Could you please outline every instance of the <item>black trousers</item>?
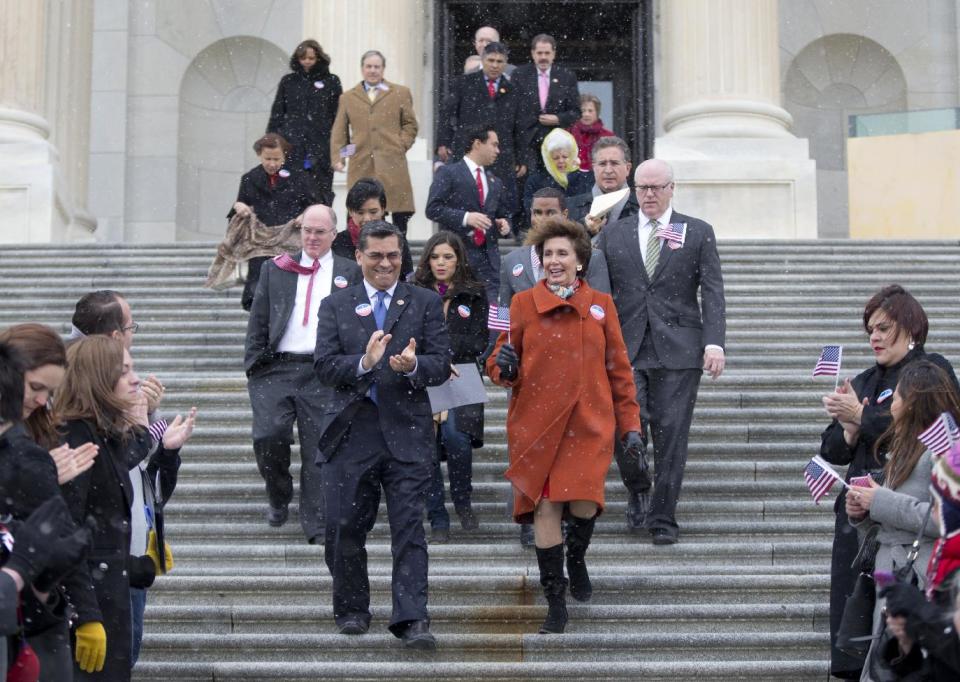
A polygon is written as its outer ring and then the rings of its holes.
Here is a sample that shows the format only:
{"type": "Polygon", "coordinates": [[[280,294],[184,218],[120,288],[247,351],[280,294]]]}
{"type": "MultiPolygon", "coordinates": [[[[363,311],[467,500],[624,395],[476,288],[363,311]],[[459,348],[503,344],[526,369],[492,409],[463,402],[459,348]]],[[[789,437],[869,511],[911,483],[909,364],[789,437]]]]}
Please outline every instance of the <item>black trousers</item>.
{"type": "Polygon", "coordinates": [[[258,469],[265,482],[268,499],[273,507],[285,507],[291,502],[293,495],[292,477],[289,471],[293,438],[293,425],[295,420],[299,436],[301,458],[299,516],[302,529],[307,539],[323,537],[325,513],[321,469],[315,462],[319,437],[319,422],[323,415],[324,406],[321,400],[321,387],[313,369],[312,356],[304,354],[302,361],[288,360],[275,361],[258,371],[248,379],[248,391],[253,412],[253,425],[252,432],[258,469]]]}
{"type": "Polygon", "coordinates": [[[248,270],[241,297],[241,305],[242,309],[249,312],[252,306],[262,265],[270,258],[267,257],[255,257],[248,260],[248,270]]]}
{"type": "Polygon", "coordinates": [[[679,498],[688,450],[688,437],[702,371],[697,369],[634,368],[637,400],[640,406],[645,435],[653,439],[654,465],[654,482],[640,470],[637,462],[625,457],[621,443],[616,443],[615,454],[622,479],[627,489],[633,493],[648,492],[653,487],[648,524],[649,529],[664,529],[673,534],[678,534],[675,512],[679,498]]]}
{"type": "Polygon", "coordinates": [[[399,637],[410,621],[427,620],[428,556],[423,523],[425,496],[431,480],[431,462],[429,456],[416,463],[398,461],[391,453],[380,430],[378,407],[366,398],[352,419],[352,425],[332,456],[323,466],[323,480],[328,522],[326,529],[325,560],[333,579],[333,607],[335,620],[339,626],[349,616],[359,616],[370,623],[366,537],[375,524],[382,489],[386,499],[393,559],[391,631],[399,637]]]}

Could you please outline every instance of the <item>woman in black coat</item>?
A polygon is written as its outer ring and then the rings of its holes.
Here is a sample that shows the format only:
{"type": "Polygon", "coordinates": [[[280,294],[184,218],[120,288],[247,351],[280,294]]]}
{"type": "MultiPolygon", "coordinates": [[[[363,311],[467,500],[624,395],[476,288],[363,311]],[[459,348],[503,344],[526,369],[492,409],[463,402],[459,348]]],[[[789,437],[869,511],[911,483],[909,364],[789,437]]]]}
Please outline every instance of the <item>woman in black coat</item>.
{"type": "MultiPolygon", "coordinates": [[[[822,398],[824,405],[833,421],[822,434],[821,455],[826,461],[839,466],[847,466],[847,479],[868,474],[881,484],[884,458],[874,454],[875,443],[891,423],[890,406],[901,369],[917,358],[925,358],[947,371],[954,385],[960,390],[952,366],[940,355],[925,352],[924,347],[928,331],[928,319],[919,302],[899,285],[890,285],[882,289],[869,300],[863,313],[863,324],[875,356],[876,364],[853,379],[848,379],[833,393],[822,398]]],[[[831,568],[830,618],[831,624],[831,675],[846,679],[859,679],[864,662],[862,658],[847,654],[836,647],[836,637],[847,597],[851,594],[858,570],[852,566],[858,550],[857,531],[849,522],[845,512],[845,488],[840,491],[835,504],[836,519],[831,568]]]]}
{"type": "MultiPolygon", "coordinates": [[[[259,221],[266,226],[278,226],[283,225],[300,216],[308,206],[319,203],[312,182],[308,179],[304,171],[285,167],[291,146],[281,135],[268,133],[252,144],[261,164],[242,175],[237,198],[227,216],[228,220],[236,214],[243,216],[253,212],[259,221]]],[[[250,311],[261,267],[267,257],[256,257],[248,260],[248,272],[241,300],[242,309],[250,311]]]]}
{"type": "Polygon", "coordinates": [[[300,43],[294,51],[290,60],[291,73],[284,76],[279,83],[266,132],[280,134],[293,146],[288,159],[291,167],[307,171],[316,182],[316,192],[319,202],[332,207],[334,196],[332,189],[333,173],[329,152],[331,129],[335,119],[342,88],[339,78],[329,71],[330,59],[316,40],[309,39],[300,43]]]}
{"type": "MultiPolygon", "coordinates": [[[[143,557],[130,557],[132,486],[128,472],[149,454],[152,441],[147,431],[147,404],[129,354],[118,340],[99,335],[82,338],[68,349],[68,369],[56,401],[57,411],[63,421],[62,434],[69,445],[92,441],[99,446],[99,453],[92,468],[61,488],[76,523],[84,523],[87,517],[93,517],[96,527],[87,561],[94,589],[73,597],[81,625],[75,630],[75,652],[81,667],[74,671],[74,680],[124,681],[130,679],[131,659],[130,582],[145,584],[160,570],[161,559],[154,543],[143,557]],[[89,621],[97,621],[101,627],[87,627],[89,621]]],[[[173,459],[190,434],[193,425],[177,417],[164,433],[162,446],[166,457],[173,459]]]]}
{"type": "MultiPolygon", "coordinates": [[[[454,364],[476,363],[486,348],[489,337],[487,319],[489,307],[483,285],[473,276],[467,261],[464,245],[457,234],[444,230],[433,235],[427,242],[414,277],[414,284],[436,291],[442,297],[446,323],[452,347],[454,364]]],[[[475,530],[479,525],[471,506],[472,480],[472,448],[483,446],[484,409],[482,403],[451,409],[440,423],[439,442],[447,458],[451,497],[463,530],[475,530]]],[[[449,516],[444,505],[444,490],[438,449],[432,482],[427,499],[427,512],[431,525],[431,542],[445,542],[449,537],[449,516]]]]}

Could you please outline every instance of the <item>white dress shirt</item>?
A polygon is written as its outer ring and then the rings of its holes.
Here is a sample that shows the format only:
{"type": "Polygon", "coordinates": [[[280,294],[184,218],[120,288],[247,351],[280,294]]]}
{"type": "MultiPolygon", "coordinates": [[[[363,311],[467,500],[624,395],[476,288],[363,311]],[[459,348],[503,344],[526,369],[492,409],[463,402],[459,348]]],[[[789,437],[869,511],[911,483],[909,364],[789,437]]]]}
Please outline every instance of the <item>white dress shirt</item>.
{"type": "MultiPolygon", "coordinates": [[[[277,348],[278,352],[305,354],[313,354],[316,346],[316,338],[318,319],[318,310],[321,302],[331,291],[333,276],[333,254],[331,250],[319,258],[320,266],[314,278],[308,322],[306,326],[302,324],[306,302],[306,295],[310,280],[310,274],[298,276],[295,304],[277,348]]],[[[314,260],[301,253],[300,266],[312,267],[314,260]]]]}

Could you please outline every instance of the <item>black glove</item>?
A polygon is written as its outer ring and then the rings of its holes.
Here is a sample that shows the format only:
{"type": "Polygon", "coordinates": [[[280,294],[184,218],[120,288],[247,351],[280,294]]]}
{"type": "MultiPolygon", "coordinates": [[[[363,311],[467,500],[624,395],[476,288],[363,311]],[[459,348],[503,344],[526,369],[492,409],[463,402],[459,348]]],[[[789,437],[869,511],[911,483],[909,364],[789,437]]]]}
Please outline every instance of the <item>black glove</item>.
{"type": "Polygon", "coordinates": [[[19,525],[14,534],[14,547],[6,566],[20,574],[25,583],[32,583],[39,592],[48,592],[64,574],[70,570],[81,560],[89,545],[90,533],[86,528],[77,529],[62,497],[58,496],[49,499],[34,511],[25,522],[19,525]]]}
{"type": "Polygon", "coordinates": [[[646,454],[647,446],[639,432],[632,431],[626,433],[622,442],[626,455],[637,460],[640,471],[646,473],[649,469],[649,465],[647,461],[646,454]]]}
{"type": "Polygon", "coordinates": [[[496,363],[500,371],[501,378],[505,380],[511,381],[517,378],[519,370],[519,358],[513,345],[506,343],[501,346],[496,359],[496,363]]]}
{"type": "Polygon", "coordinates": [[[936,606],[927,601],[923,593],[915,586],[907,582],[898,581],[880,590],[879,597],[886,599],[886,610],[889,615],[905,617],[907,634],[916,640],[916,628],[925,623],[933,623],[937,621],[940,615],[939,610],[936,606]]]}

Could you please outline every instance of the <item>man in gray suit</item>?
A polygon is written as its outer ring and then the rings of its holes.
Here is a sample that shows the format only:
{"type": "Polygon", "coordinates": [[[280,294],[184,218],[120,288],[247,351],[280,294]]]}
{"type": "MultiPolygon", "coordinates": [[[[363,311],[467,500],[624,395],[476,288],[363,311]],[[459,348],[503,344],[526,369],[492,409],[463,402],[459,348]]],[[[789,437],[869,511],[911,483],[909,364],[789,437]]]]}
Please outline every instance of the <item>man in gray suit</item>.
{"type": "MultiPolygon", "coordinates": [[[[543,268],[533,246],[521,246],[504,257],[501,266],[498,305],[509,307],[515,294],[533,287],[544,275],[543,268]]],[[[543,188],[534,193],[531,206],[530,225],[534,229],[551,218],[567,218],[568,214],[565,195],[560,190],[553,188],[543,188]]],[[[610,293],[610,283],[605,258],[602,252],[593,250],[588,268],[587,280],[591,287],[605,293],[610,293]]],[[[534,542],[533,528],[532,524],[522,524],[520,536],[521,546],[533,546],[534,542]]]]}
{"type": "Polygon", "coordinates": [[[721,269],[713,228],[704,221],[678,213],[671,208],[674,186],[672,168],[662,160],[647,160],[635,172],[635,190],[641,214],[623,219],[604,228],[594,245],[606,255],[613,295],[634,373],[645,434],[653,434],[655,477],[651,501],[651,481],[642,456],[636,459],[618,447],[616,454],[620,472],[628,493],[627,525],[633,533],[647,527],[655,544],[675,544],[680,534],[675,517],[687,454],[688,435],[702,371],[717,379],[724,369],[725,303],[721,269]],[[658,227],[671,231],[668,237],[658,235],[658,227]],[[698,303],[698,289],[703,303],[698,303]]]}
{"type": "Polygon", "coordinates": [[[336,233],[336,216],[332,209],[323,205],[313,205],[304,212],[301,224],[301,252],[293,257],[284,254],[264,264],[250,313],[245,346],[245,366],[253,415],[253,441],[258,468],[265,481],[269,505],[267,520],[270,526],[280,527],[286,522],[293,491],[290,469],[290,449],[293,442],[292,422],[297,421],[301,455],[300,494],[300,522],[309,543],[324,542],[324,502],[320,469],[314,464],[319,438],[318,425],[323,416],[324,406],[319,399],[322,387],[313,370],[313,353],[316,343],[317,313],[322,299],[334,291],[356,284],[361,278],[358,263],[333,255],[330,249],[336,233]]]}
{"type": "Polygon", "coordinates": [[[610,210],[609,214],[598,220],[590,217],[589,213],[593,200],[598,196],[621,190],[628,187],[627,181],[631,168],[631,160],[629,147],[621,138],[614,136],[606,136],[597,140],[591,152],[595,182],[591,192],[569,197],[569,219],[583,223],[590,234],[595,236],[607,224],[612,224],[622,218],[636,215],[639,210],[636,197],[633,193],[629,193],[610,210]]]}

